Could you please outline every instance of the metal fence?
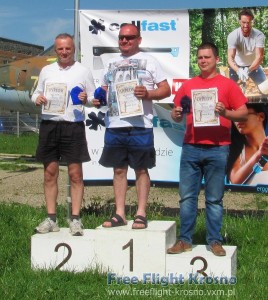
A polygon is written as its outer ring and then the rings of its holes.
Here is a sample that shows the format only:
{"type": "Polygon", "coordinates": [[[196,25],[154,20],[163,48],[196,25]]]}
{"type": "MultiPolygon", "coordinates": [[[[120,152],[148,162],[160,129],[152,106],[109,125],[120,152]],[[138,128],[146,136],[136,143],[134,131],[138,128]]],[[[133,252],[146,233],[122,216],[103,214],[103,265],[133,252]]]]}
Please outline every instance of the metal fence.
{"type": "Polygon", "coordinates": [[[10,113],[0,114],[0,134],[15,134],[18,136],[24,133],[31,132],[39,133],[39,129],[40,119],[39,115],[32,115],[25,113],[15,112],[10,113]]]}

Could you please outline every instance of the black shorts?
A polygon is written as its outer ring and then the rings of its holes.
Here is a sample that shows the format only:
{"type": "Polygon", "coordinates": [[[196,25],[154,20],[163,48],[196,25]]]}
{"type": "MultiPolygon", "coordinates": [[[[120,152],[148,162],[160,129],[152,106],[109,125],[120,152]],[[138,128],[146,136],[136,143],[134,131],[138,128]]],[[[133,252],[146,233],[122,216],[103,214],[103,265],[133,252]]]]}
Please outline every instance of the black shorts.
{"type": "Polygon", "coordinates": [[[149,169],[155,167],[156,158],[156,154],[154,146],[154,141],[153,130],[152,128],[130,127],[125,128],[107,128],[105,132],[104,143],[104,148],[99,162],[102,166],[107,167],[119,168],[122,167],[129,166],[134,169],[149,169]]]}
{"type": "Polygon", "coordinates": [[[62,161],[68,163],[80,163],[90,161],[90,157],[88,151],[87,142],[85,132],[85,127],[84,122],[76,122],[58,121],[42,120],[40,125],[39,138],[39,142],[36,153],[36,159],[44,163],[48,163],[54,161],[62,161]]]}

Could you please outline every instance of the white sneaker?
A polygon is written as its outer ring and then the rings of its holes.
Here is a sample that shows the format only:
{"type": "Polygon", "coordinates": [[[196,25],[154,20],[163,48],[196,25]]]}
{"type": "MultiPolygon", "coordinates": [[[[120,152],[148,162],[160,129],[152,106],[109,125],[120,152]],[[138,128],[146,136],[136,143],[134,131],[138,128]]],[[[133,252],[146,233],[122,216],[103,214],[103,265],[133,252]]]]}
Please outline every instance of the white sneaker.
{"type": "Polygon", "coordinates": [[[76,236],[82,236],[84,234],[83,231],[83,225],[80,219],[79,220],[75,219],[72,220],[74,221],[70,221],[69,226],[71,235],[76,236]]]}
{"type": "Polygon", "coordinates": [[[42,234],[52,232],[56,232],[60,231],[60,228],[58,226],[57,221],[55,222],[49,218],[47,218],[35,228],[35,232],[37,233],[41,233],[42,234]]]}

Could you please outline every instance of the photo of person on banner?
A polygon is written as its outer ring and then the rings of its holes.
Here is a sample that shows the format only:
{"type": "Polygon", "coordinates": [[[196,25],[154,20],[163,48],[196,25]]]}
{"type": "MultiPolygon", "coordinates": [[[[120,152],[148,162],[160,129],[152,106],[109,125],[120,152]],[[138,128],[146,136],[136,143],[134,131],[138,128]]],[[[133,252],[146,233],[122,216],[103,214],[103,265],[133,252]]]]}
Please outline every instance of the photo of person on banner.
{"type": "Polygon", "coordinates": [[[234,122],[232,130],[232,143],[230,148],[230,152],[227,171],[229,184],[245,184],[249,185],[268,184],[268,143],[267,130],[268,106],[264,104],[247,103],[248,111],[248,120],[241,122],[234,122]]]}
{"type": "Polygon", "coordinates": [[[244,92],[245,92],[249,77],[254,82],[262,94],[268,94],[268,81],[261,65],[264,58],[265,36],[261,31],[253,27],[254,15],[250,9],[242,9],[238,15],[240,27],[232,31],[227,37],[228,51],[229,77],[233,80],[242,84],[244,92]]]}

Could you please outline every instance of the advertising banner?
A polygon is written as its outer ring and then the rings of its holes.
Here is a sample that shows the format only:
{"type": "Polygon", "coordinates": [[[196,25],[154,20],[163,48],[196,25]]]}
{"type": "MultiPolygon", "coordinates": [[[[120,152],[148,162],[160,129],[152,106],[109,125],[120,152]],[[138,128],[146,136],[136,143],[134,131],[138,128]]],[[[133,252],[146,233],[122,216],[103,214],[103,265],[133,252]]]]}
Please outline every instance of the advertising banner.
{"type": "MultiPolygon", "coordinates": [[[[234,38],[235,32],[239,32],[243,25],[238,16],[242,8],[181,10],[152,10],[108,11],[81,10],[80,16],[81,62],[92,70],[96,86],[99,88],[104,67],[110,58],[119,55],[118,44],[118,34],[121,23],[132,23],[140,27],[142,36],[141,51],[148,52],[158,60],[167,76],[168,81],[172,89],[171,97],[154,103],[154,116],[153,121],[156,151],[157,155],[156,167],[150,170],[151,181],[157,185],[179,185],[179,173],[181,149],[185,127],[185,119],[180,123],[175,123],[170,117],[174,95],[184,81],[200,73],[196,61],[196,50],[201,41],[210,41],[215,43],[219,48],[221,60],[217,68],[221,74],[236,81],[248,99],[249,118],[247,122],[233,123],[232,134],[232,141],[226,175],[226,188],[232,190],[243,190],[264,193],[268,193],[268,152],[263,151],[260,156],[260,145],[268,133],[267,119],[268,115],[268,68],[267,39],[268,30],[265,26],[265,21],[268,17],[268,9],[264,7],[251,8],[255,20],[249,24],[243,24],[250,27],[252,33],[247,40],[246,47],[250,50],[246,55],[244,63],[240,61],[244,76],[231,70],[228,58],[232,54],[230,49],[237,47],[236,52],[240,51],[234,38]],[[259,58],[258,67],[254,72],[248,69],[250,65],[250,57],[256,52],[259,58]]],[[[93,108],[87,110],[87,125],[86,130],[89,149],[92,161],[83,165],[85,184],[104,184],[112,180],[113,173],[112,169],[104,168],[98,163],[102,150],[105,129],[103,120],[105,111],[105,106],[100,109],[93,108]]],[[[130,181],[135,179],[133,170],[129,170],[128,177],[130,181]]]]}
{"type": "MultiPolygon", "coordinates": [[[[80,12],[81,58],[81,62],[92,70],[93,75],[96,87],[99,87],[104,67],[110,58],[119,55],[118,40],[118,36],[120,25],[124,23],[132,23],[140,27],[142,39],[141,46],[141,51],[146,52],[157,59],[166,75],[170,85],[173,86],[173,94],[179,87],[182,80],[189,78],[189,17],[187,11],[170,11],[166,10],[162,11],[153,10],[123,11],[95,11],[88,10],[80,12]]],[[[170,114],[174,95],[164,100],[154,103],[154,116],[153,120],[156,156],[156,167],[150,170],[150,175],[152,182],[170,184],[168,183],[178,184],[179,180],[179,171],[181,147],[185,127],[185,123],[179,124],[175,123],[171,118],[170,114]]],[[[83,165],[84,177],[85,184],[93,181],[95,185],[112,180],[113,173],[112,169],[102,167],[98,162],[103,147],[105,127],[103,122],[104,114],[108,107],[103,107],[100,109],[88,109],[87,114],[87,126],[86,131],[91,161],[83,165]]],[[[135,177],[134,171],[130,169],[128,173],[128,179],[133,181],[135,177]]]]}

